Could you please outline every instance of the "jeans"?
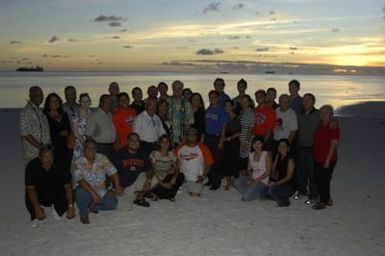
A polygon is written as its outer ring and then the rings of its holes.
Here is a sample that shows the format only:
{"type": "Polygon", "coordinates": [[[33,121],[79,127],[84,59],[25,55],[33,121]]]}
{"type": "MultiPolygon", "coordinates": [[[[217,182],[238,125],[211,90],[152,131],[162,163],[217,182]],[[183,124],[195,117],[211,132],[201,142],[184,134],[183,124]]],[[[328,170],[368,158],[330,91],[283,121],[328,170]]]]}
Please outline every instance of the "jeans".
{"type": "Polygon", "coordinates": [[[260,182],[258,182],[255,184],[251,186],[246,183],[248,178],[244,176],[240,176],[242,177],[237,178],[234,183],[235,188],[241,193],[243,202],[244,201],[250,201],[254,200],[258,198],[263,198],[266,193],[267,187],[264,183],[260,182]]]}
{"type": "Polygon", "coordinates": [[[277,186],[271,187],[268,188],[268,194],[271,198],[277,202],[279,206],[289,206],[290,204],[289,197],[292,196],[293,192],[293,191],[290,185],[286,184],[282,184],[277,186]]]}
{"type": "Polygon", "coordinates": [[[313,152],[313,148],[309,147],[308,148],[300,147],[298,153],[298,158],[297,162],[298,166],[296,174],[296,178],[298,186],[298,190],[301,194],[310,196],[308,198],[314,200],[318,199],[318,192],[317,187],[315,183],[314,176],[314,165],[313,152]]]}
{"type": "Polygon", "coordinates": [[[116,208],[118,203],[118,201],[116,197],[109,196],[107,192],[104,196],[103,196],[100,204],[95,204],[93,201],[90,193],[81,187],[79,185],[75,190],[75,194],[76,202],[78,206],[79,210],[79,215],[81,216],[85,216],[89,214],[90,210],[94,211],[101,210],[112,210],[116,208]]]}
{"type": "Polygon", "coordinates": [[[317,163],[316,161],[315,166],[315,180],[319,193],[320,200],[319,201],[326,204],[329,203],[331,197],[330,194],[330,184],[335,164],[336,163],[330,163],[329,167],[325,168],[323,163],[317,163]]]}

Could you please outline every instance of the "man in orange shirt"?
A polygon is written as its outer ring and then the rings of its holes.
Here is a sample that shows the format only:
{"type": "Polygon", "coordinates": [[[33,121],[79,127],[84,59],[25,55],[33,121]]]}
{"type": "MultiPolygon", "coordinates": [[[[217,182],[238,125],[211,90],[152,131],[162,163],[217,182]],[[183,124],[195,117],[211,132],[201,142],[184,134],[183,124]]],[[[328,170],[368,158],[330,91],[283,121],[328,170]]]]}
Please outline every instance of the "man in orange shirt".
{"type": "Polygon", "coordinates": [[[264,142],[267,146],[267,150],[272,150],[269,146],[276,123],[276,113],[271,106],[267,104],[266,96],[267,96],[265,90],[257,90],[255,93],[256,103],[257,101],[258,105],[255,109],[255,124],[254,128],[255,136],[260,136],[264,137],[264,142]]]}
{"type": "Polygon", "coordinates": [[[127,140],[128,136],[133,132],[133,126],[136,116],[136,112],[133,108],[129,107],[130,101],[128,94],[123,92],[118,95],[118,101],[119,105],[117,110],[113,113],[113,117],[112,117],[114,125],[116,130],[117,136],[117,140],[115,144],[115,150],[122,148],[127,146],[127,140]]]}

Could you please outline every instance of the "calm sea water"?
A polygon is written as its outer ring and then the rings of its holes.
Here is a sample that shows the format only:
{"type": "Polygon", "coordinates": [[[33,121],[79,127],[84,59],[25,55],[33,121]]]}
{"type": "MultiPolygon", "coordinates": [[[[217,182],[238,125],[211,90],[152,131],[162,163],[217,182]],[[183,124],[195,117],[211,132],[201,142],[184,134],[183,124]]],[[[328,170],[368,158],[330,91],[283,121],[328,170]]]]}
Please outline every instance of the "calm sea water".
{"type": "MultiPolygon", "coordinates": [[[[289,80],[296,79],[301,82],[301,87],[300,94],[310,92],[316,95],[318,107],[324,104],[331,104],[336,108],[343,106],[365,101],[385,101],[385,76],[328,76],[306,75],[286,75],[266,74],[260,75],[220,74],[196,74],[174,73],[137,73],[115,72],[53,72],[31,73],[7,72],[0,72],[0,108],[19,108],[25,105],[28,94],[28,88],[33,85],[38,85],[43,88],[45,95],[51,92],[55,92],[62,96],[64,87],[68,85],[73,85],[78,89],[78,93],[87,92],[91,95],[95,106],[100,95],[107,92],[108,86],[111,81],[118,82],[122,91],[130,92],[133,87],[138,86],[142,88],[146,98],[146,89],[149,85],[156,84],[161,81],[164,81],[170,85],[176,79],[182,80],[186,86],[202,94],[206,103],[208,99],[207,94],[213,87],[213,82],[216,77],[221,77],[225,79],[226,85],[225,91],[232,97],[237,95],[236,82],[242,78],[248,81],[248,93],[252,94],[258,89],[266,89],[269,87],[275,87],[279,94],[288,92],[287,85],[289,80]]],[[[169,90],[171,94],[171,87],[169,90]]]]}

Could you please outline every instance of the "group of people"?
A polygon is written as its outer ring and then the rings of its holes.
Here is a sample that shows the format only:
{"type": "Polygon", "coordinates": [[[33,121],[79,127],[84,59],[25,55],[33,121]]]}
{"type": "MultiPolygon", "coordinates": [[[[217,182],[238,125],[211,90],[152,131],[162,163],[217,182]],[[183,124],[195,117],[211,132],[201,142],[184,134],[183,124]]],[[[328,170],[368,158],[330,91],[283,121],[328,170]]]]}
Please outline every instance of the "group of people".
{"type": "Polygon", "coordinates": [[[109,85],[109,93],[100,96],[98,107],[91,111],[91,99],[88,93],[77,94],[76,87],[68,86],[64,89],[65,104],[57,93],[51,93],[44,99],[42,88],[36,86],[30,87],[28,103],[20,114],[21,135],[24,147],[26,192],[25,200],[33,225],[46,217],[44,209],[49,208],[56,219],[65,213],[68,220],[75,217],[74,203],[76,202],[81,222],[88,225],[90,213],[97,213],[101,210],[130,210],[134,204],[145,207],[150,206],[149,200],[167,199],[174,201],[178,191],[186,191],[192,196],[200,196],[205,185],[211,190],[219,189],[224,179],[224,190],[236,189],[240,192],[242,200],[269,199],[275,200],[279,206],[289,206],[291,196],[295,199],[306,198],[305,203],[311,205],[313,209],[322,209],[331,204],[330,183],[334,167],[337,161],[337,151],[339,136],[339,123],[333,116],[333,108],[329,105],[322,106],[319,110],[315,108],[316,97],[310,93],[299,96],[300,84],[296,79],[288,83],[289,93],[280,95],[276,103],[277,92],[275,88],[255,91],[255,102],[246,92],[248,83],[243,79],[237,82],[238,95],[232,99],[225,93],[225,81],[219,77],[213,83],[214,87],[208,95],[210,105],[206,108],[201,94],[184,87],[184,83],[178,80],[172,83],[172,94],[168,95],[168,85],[164,82],[148,87],[147,98],[143,99],[143,90],[137,86],[131,90],[132,102],[128,93],[120,91],[119,83],[113,82],[109,85]]]}

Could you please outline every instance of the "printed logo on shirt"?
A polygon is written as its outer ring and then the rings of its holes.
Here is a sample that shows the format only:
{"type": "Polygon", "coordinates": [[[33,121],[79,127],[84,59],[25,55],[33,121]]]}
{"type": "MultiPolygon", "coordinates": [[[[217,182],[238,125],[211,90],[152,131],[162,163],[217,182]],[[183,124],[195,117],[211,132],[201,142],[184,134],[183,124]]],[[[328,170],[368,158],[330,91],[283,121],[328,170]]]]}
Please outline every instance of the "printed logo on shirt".
{"type": "Polygon", "coordinates": [[[133,126],[134,125],[135,117],[130,116],[129,118],[128,116],[128,118],[124,120],[125,125],[128,126],[133,126]]]}
{"type": "Polygon", "coordinates": [[[267,119],[265,114],[258,112],[259,113],[255,113],[255,124],[261,124],[265,123],[267,119]]]}
{"type": "Polygon", "coordinates": [[[181,153],[180,155],[180,159],[186,160],[187,161],[195,159],[199,157],[200,156],[196,153],[190,152],[189,154],[185,154],[181,153]]]}
{"type": "Polygon", "coordinates": [[[137,167],[143,167],[144,165],[144,160],[138,159],[130,159],[126,160],[123,160],[123,166],[128,168],[128,169],[132,171],[136,171],[137,167]]]}
{"type": "Polygon", "coordinates": [[[219,116],[217,114],[213,113],[206,113],[205,117],[207,118],[205,119],[209,119],[217,121],[219,120],[219,116]]]}

